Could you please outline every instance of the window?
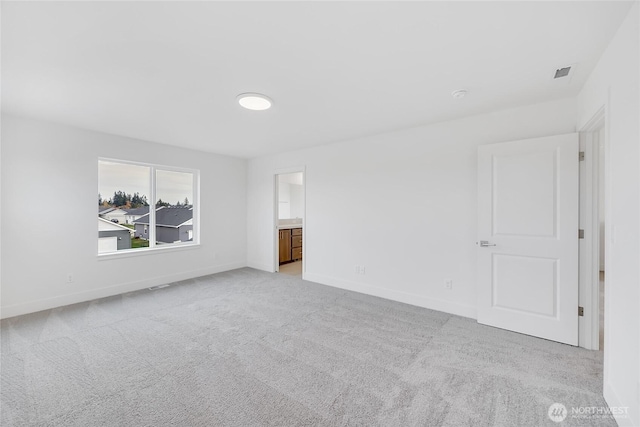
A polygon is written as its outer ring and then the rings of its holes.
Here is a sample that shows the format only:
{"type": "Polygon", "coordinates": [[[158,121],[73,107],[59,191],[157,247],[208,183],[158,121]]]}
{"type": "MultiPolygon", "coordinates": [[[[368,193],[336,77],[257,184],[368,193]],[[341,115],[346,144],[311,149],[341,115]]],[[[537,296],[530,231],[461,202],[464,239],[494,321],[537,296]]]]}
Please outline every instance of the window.
{"type": "Polygon", "coordinates": [[[198,244],[197,216],[198,208],[197,204],[199,171],[106,159],[98,159],[98,253],[103,254],[123,251],[132,252],[143,250],[151,250],[162,247],[171,247],[198,244]]]}

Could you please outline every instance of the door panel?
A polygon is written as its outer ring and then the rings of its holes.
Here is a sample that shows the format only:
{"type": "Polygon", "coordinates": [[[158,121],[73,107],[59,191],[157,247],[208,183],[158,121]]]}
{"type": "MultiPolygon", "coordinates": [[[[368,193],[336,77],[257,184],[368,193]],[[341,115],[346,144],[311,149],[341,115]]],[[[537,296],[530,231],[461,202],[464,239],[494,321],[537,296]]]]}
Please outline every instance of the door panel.
{"type": "Polygon", "coordinates": [[[558,313],[557,302],[556,259],[493,254],[493,306],[500,308],[521,311],[548,316],[554,316],[558,313]],[[530,281],[536,283],[536,287],[526,286],[530,281]],[[523,281],[521,277],[527,277],[529,281],[523,281]]]}
{"type": "Polygon", "coordinates": [[[578,325],[578,134],[570,134],[512,142],[479,146],[478,163],[478,241],[487,241],[486,246],[478,246],[478,322],[577,346],[578,325]]]}
{"type": "Polygon", "coordinates": [[[495,207],[493,211],[493,224],[494,234],[529,236],[544,236],[555,237],[556,214],[555,193],[557,182],[555,171],[556,167],[555,162],[557,155],[556,151],[545,152],[522,155],[493,155],[493,172],[494,182],[492,196],[495,202],[495,207]],[[531,176],[537,176],[536,180],[530,180],[531,176]]]}

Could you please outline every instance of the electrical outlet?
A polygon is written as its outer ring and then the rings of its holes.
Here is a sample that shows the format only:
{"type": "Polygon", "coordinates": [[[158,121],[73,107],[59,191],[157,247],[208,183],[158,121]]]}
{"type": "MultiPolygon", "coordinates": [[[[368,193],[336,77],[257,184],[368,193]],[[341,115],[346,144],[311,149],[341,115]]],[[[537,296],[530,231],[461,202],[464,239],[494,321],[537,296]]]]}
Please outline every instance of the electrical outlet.
{"type": "Polygon", "coordinates": [[[360,267],[359,265],[355,265],[354,270],[355,274],[360,274],[360,267]]]}
{"type": "Polygon", "coordinates": [[[360,274],[364,275],[365,273],[365,266],[360,266],[360,274]]]}
{"type": "Polygon", "coordinates": [[[67,283],[73,283],[74,281],[74,277],[73,273],[68,273],[67,276],[67,283]]]}
{"type": "Polygon", "coordinates": [[[451,279],[446,279],[445,281],[445,285],[446,289],[451,290],[452,290],[453,284],[453,280],[451,279]]]}

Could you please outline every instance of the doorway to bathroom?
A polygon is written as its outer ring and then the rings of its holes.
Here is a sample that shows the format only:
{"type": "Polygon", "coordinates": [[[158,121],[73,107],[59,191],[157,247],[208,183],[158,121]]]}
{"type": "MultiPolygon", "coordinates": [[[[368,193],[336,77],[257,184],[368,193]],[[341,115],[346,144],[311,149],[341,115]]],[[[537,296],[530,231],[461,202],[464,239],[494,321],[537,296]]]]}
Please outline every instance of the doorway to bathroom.
{"type": "Polygon", "coordinates": [[[275,271],[280,273],[302,278],[302,274],[304,270],[304,227],[305,195],[304,174],[303,171],[275,174],[276,217],[276,234],[275,238],[276,246],[275,271]]]}

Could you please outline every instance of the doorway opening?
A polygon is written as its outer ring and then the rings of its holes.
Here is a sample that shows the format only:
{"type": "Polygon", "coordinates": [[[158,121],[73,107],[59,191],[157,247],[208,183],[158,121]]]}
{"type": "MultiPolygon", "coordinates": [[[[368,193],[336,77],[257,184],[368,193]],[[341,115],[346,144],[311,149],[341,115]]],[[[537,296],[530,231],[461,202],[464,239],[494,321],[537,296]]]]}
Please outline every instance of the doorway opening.
{"type": "Polygon", "coordinates": [[[599,345],[599,350],[604,350],[604,323],[605,307],[604,303],[605,299],[605,225],[605,172],[604,168],[605,166],[604,125],[595,132],[595,140],[596,145],[594,151],[598,158],[598,188],[597,192],[598,196],[598,274],[598,304],[599,310],[598,327],[599,335],[598,339],[599,345]]]}
{"type": "Polygon", "coordinates": [[[276,232],[275,239],[275,271],[280,273],[302,278],[304,270],[304,259],[303,255],[304,237],[305,190],[303,170],[293,172],[275,174],[275,199],[276,213],[275,218],[276,222],[275,227],[276,232]]]}
{"type": "Polygon", "coordinates": [[[581,153],[580,170],[580,229],[581,237],[579,245],[580,251],[580,270],[579,301],[581,315],[579,322],[579,346],[593,350],[604,351],[606,332],[605,325],[606,279],[607,215],[605,207],[607,179],[606,156],[607,145],[606,141],[604,109],[601,109],[583,129],[580,134],[580,149],[581,153]]]}

